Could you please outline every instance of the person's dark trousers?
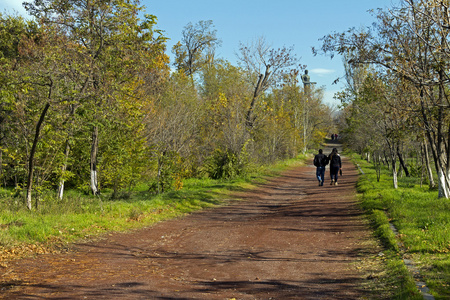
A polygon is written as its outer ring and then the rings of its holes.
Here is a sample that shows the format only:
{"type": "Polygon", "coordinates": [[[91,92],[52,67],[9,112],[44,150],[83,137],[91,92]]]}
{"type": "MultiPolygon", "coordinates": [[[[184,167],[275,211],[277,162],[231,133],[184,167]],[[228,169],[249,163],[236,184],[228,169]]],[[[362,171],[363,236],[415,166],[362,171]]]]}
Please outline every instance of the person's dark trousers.
{"type": "Polygon", "coordinates": [[[339,167],[330,167],[330,173],[332,182],[336,183],[338,179],[338,177],[339,167]]]}
{"type": "Polygon", "coordinates": [[[316,170],[316,175],[319,182],[320,183],[318,184],[322,186],[324,181],[325,171],[325,167],[317,167],[316,170]]]}

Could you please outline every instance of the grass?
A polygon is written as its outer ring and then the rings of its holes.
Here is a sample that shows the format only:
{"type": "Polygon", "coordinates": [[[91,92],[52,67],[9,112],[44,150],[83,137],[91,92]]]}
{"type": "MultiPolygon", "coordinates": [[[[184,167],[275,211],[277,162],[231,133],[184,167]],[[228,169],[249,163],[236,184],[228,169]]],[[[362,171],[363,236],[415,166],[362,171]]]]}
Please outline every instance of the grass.
{"type": "Polygon", "coordinates": [[[383,244],[387,258],[386,265],[388,275],[383,279],[396,289],[393,299],[422,299],[416,295],[416,290],[412,277],[408,276],[402,258],[412,259],[420,269],[420,275],[430,289],[435,299],[450,299],[450,200],[442,198],[438,200],[438,192],[430,189],[426,186],[420,186],[420,179],[411,177],[399,177],[399,189],[394,189],[390,171],[386,169],[382,170],[381,181],[377,182],[375,169],[372,164],[360,159],[357,155],[353,155],[352,159],[357,162],[364,172],[357,184],[360,202],[373,226],[375,234],[383,244]],[[396,237],[390,228],[389,222],[394,224],[398,231],[398,235],[396,237]],[[397,282],[389,282],[395,274],[403,280],[397,282]]]}

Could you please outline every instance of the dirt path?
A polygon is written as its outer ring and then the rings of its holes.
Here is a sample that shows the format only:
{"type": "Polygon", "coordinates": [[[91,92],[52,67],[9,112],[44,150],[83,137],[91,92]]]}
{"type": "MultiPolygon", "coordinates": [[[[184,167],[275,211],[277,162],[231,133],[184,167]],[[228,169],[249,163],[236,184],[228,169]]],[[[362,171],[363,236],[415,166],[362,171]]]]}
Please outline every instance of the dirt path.
{"type": "Polygon", "coordinates": [[[357,170],[343,157],[344,176],[340,178],[338,186],[330,186],[328,171],[324,187],[319,187],[315,175],[315,168],[311,165],[293,169],[256,190],[239,195],[245,201],[233,201],[230,205],[195,213],[181,219],[160,223],[152,227],[130,233],[112,234],[105,240],[75,246],[75,251],[66,254],[44,255],[11,263],[1,278],[13,280],[15,287],[3,291],[3,298],[8,299],[275,299],[358,299],[365,295],[361,288],[362,278],[354,263],[365,250],[364,241],[370,234],[362,219],[361,212],[355,204],[355,183],[357,179],[357,170]]]}

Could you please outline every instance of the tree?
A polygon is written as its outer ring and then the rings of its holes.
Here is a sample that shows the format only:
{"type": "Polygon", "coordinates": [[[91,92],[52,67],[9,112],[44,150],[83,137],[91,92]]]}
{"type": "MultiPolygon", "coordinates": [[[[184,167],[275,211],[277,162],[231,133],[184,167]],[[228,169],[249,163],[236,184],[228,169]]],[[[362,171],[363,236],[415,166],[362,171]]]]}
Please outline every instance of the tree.
{"type": "Polygon", "coordinates": [[[153,161],[156,161],[156,185],[155,190],[159,193],[166,191],[174,184],[175,178],[182,173],[183,168],[188,168],[180,162],[188,158],[195,149],[194,141],[198,134],[198,124],[202,110],[198,106],[198,101],[197,92],[193,83],[184,73],[173,73],[168,81],[166,82],[164,91],[159,99],[155,102],[149,115],[145,130],[147,143],[151,150],[153,161]]]}
{"type": "Polygon", "coordinates": [[[232,65],[226,61],[217,60],[216,62],[203,70],[201,80],[202,83],[200,92],[204,100],[206,108],[205,134],[209,131],[212,136],[208,137],[215,141],[215,147],[220,145],[238,155],[241,151],[248,138],[243,125],[246,108],[245,100],[251,88],[245,80],[245,74],[242,69],[232,65]]]}
{"type": "MultiPolygon", "coordinates": [[[[70,54],[66,63],[67,79],[73,84],[68,98],[75,107],[75,115],[82,117],[85,129],[90,128],[92,134],[84,136],[84,140],[90,142],[90,187],[93,194],[99,194],[98,177],[98,156],[102,154],[101,149],[115,149],[119,151],[118,147],[109,147],[108,141],[118,141],[118,139],[103,139],[104,147],[101,138],[116,133],[114,124],[122,124],[133,121],[140,123],[146,114],[143,85],[148,84],[147,77],[155,78],[158,74],[154,69],[167,70],[167,58],[164,53],[166,39],[162,36],[160,31],[153,29],[157,18],[146,14],[144,20],[138,19],[138,13],[142,10],[137,1],[114,0],[108,1],[75,1],[37,0],[25,5],[28,11],[45,24],[54,24],[67,38],[71,46],[67,50],[70,54]],[[135,101],[138,105],[125,106],[123,101],[135,101]],[[134,109],[123,113],[126,108],[134,109]]],[[[131,126],[127,127],[138,130],[139,126],[131,126]]],[[[120,138],[126,139],[126,134],[120,138]]],[[[128,143],[118,143],[123,146],[128,143]]]]}
{"type": "MultiPolygon", "coordinates": [[[[32,205],[31,201],[33,186],[33,178],[36,178],[36,183],[45,182],[48,177],[54,164],[58,162],[54,149],[58,147],[57,130],[45,135],[48,139],[45,146],[41,144],[38,152],[38,144],[41,139],[41,129],[45,126],[53,126],[45,123],[50,107],[61,103],[61,92],[65,87],[57,59],[61,58],[58,54],[58,49],[63,38],[51,27],[46,28],[41,27],[32,35],[22,35],[18,44],[15,67],[9,75],[10,84],[19,87],[14,94],[15,113],[19,121],[18,131],[22,136],[25,144],[23,150],[27,160],[26,199],[27,208],[31,209],[32,205]],[[37,161],[40,161],[39,172],[35,172],[37,161]],[[30,127],[35,127],[34,132],[30,127]]],[[[36,207],[38,202],[36,199],[36,207]]]]}
{"type": "Polygon", "coordinates": [[[2,15],[0,12],[0,39],[2,42],[0,45],[0,67],[2,71],[0,74],[0,171],[0,177],[5,184],[8,180],[8,172],[14,179],[14,184],[17,188],[19,181],[18,170],[23,168],[18,166],[24,163],[18,154],[17,147],[15,147],[20,139],[17,134],[18,132],[16,125],[19,118],[14,112],[18,100],[17,96],[23,87],[18,84],[20,80],[17,75],[17,69],[21,62],[20,48],[21,40],[25,38],[30,39],[38,38],[38,27],[36,23],[32,21],[25,21],[21,16],[16,16],[2,15]]]}
{"type": "Polygon", "coordinates": [[[275,87],[275,83],[280,83],[284,74],[291,72],[291,68],[296,68],[298,60],[293,53],[293,47],[288,48],[284,47],[276,49],[271,47],[262,37],[248,45],[240,44],[239,54],[238,56],[241,67],[248,72],[248,80],[254,84],[254,88],[250,103],[246,115],[246,123],[250,128],[254,126],[256,118],[254,111],[257,100],[259,96],[271,87],[275,87]]]}
{"type": "Polygon", "coordinates": [[[205,160],[207,173],[214,178],[230,178],[244,173],[249,164],[248,149],[250,138],[245,125],[245,115],[247,107],[247,100],[252,88],[245,79],[245,73],[241,68],[234,66],[227,61],[221,60],[217,60],[202,70],[201,77],[200,95],[202,96],[204,108],[204,118],[199,129],[202,137],[198,141],[204,145],[203,150],[202,159],[205,160]]]}
{"type": "Polygon", "coordinates": [[[178,71],[184,72],[187,76],[191,76],[208,63],[212,62],[214,60],[215,48],[220,45],[221,41],[216,36],[217,30],[213,29],[214,27],[212,20],[200,21],[194,25],[192,23],[188,23],[184,28],[182,32],[182,39],[175,45],[174,45],[172,50],[175,55],[175,65],[178,71]]]}
{"type": "Polygon", "coordinates": [[[378,10],[378,22],[372,31],[357,31],[352,29],[345,33],[335,33],[324,38],[322,49],[325,53],[346,53],[350,50],[356,54],[351,63],[373,64],[395,75],[400,79],[410,81],[410,86],[415,92],[415,97],[409,97],[409,102],[404,107],[410,108],[410,113],[420,118],[422,125],[417,130],[424,128],[434,158],[435,168],[439,178],[439,197],[450,198],[450,155],[449,151],[450,131],[449,125],[450,111],[449,95],[446,86],[449,79],[449,48],[448,43],[449,29],[449,21],[448,8],[446,2],[438,1],[419,1],[405,0],[403,8],[394,8],[389,11],[378,10]]]}

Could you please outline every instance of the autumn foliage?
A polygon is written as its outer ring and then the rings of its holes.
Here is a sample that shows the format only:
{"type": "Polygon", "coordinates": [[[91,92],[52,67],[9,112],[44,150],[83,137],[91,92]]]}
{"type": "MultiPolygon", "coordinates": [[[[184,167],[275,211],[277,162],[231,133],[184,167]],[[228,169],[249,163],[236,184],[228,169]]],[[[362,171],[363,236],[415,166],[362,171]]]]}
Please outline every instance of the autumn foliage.
{"type": "Polygon", "coordinates": [[[146,13],[137,1],[112,0],[108,1],[65,1],[45,0],[26,3],[25,8],[35,18],[30,22],[18,16],[0,15],[0,63],[2,70],[0,77],[0,177],[3,186],[9,189],[31,209],[42,204],[43,195],[54,191],[54,199],[63,199],[65,190],[69,189],[97,195],[108,189],[114,196],[139,184],[147,184],[151,192],[158,193],[182,188],[183,177],[202,177],[227,178],[244,175],[250,167],[296,156],[303,149],[317,145],[330,127],[329,116],[330,110],[321,104],[320,89],[315,90],[307,99],[296,78],[303,67],[298,64],[291,48],[270,49],[264,54],[272,66],[266,66],[264,87],[255,92],[259,70],[233,65],[225,59],[215,57],[214,51],[220,44],[211,20],[187,25],[183,31],[183,39],[173,49],[177,71],[171,71],[164,33],[157,26],[157,17],[146,13]],[[308,111],[309,119],[301,119],[308,111]],[[252,124],[248,122],[250,109],[252,124]]]}

